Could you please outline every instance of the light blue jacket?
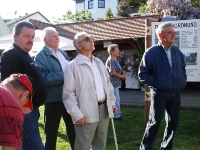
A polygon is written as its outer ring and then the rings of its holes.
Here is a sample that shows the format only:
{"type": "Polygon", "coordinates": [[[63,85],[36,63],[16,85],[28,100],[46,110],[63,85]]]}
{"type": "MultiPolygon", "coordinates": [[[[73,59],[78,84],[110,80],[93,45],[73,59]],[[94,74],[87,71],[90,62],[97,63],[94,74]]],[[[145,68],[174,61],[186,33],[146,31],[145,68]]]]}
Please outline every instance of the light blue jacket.
{"type": "MultiPolygon", "coordinates": [[[[45,45],[42,50],[35,56],[35,61],[37,64],[39,68],[46,83],[48,90],[48,94],[45,103],[56,102],[61,102],[62,100],[62,95],[64,79],[64,73],[62,70],[62,69],[61,65],[59,61],[51,52],[45,45]]],[[[66,59],[67,60],[69,60],[68,54],[59,49],[60,51],[66,59]]]]}

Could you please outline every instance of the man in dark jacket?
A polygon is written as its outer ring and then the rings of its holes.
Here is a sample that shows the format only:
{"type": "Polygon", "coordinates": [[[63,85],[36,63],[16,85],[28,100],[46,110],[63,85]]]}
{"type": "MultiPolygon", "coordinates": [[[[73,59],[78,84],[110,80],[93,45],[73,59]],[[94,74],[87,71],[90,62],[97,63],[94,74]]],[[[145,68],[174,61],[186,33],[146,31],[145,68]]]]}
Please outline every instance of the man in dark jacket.
{"type": "Polygon", "coordinates": [[[42,37],[45,44],[45,45],[41,51],[36,55],[35,60],[39,67],[48,89],[48,94],[47,98],[45,102],[45,111],[44,115],[45,119],[45,149],[48,150],[55,150],[56,148],[56,143],[58,130],[61,118],[61,116],[63,117],[66,127],[68,138],[72,149],[74,149],[75,136],[75,132],[73,123],[71,117],[65,108],[62,100],[62,96],[64,80],[64,71],[69,61],[70,60],[68,56],[65,52],[58,48],[59,44],[59,36],[57,32],[54,28],[50,27],[48,27],[43,30],[43,34],[42,37]]]}
{"type": "Polygon", "coordinates": [[[34,61],[31,57],[28,52],[32,49],[34,37],[35,35],[35,29],[33,25],[31,23],[27,22],[18,22],[13,29],[13,39],[14,43],[13,43],[12,47],[7,50],[4,51],[1,57],[1,76],[2,80],[3,80],[8,77],[12,74],[15,73],[19,73],[26,74],[32,78],[35,81],[36,85],[36,92],[34,93],[32,101],[33,101],[33,108],[32,112],[31,109],[29,105],[25,105],[22,109],[22,110],[25,115],[24,114],[23,133],[23,142],[22,144],[23,150],[44,150],[44,145],[43,147],[42,141],[40,137],[38,125],[39,113],[39,106],[43,105],[46,98],[47,90],[45,83],[37,66],[34,62],[34,61]]]}
{"type": "Polygon", "coordinates": [[[186,75],[184,58],[182,53],[177,46],[171,45],[175,42],[174,27],[172,23],[161,23],[156,30],[156,33],[159,40],[159,44],[151,47],[144,53],[139,69],[138,75],[140,80],[148,85],[151,89],[151,102],[149,120],[147,124],[143,139],[139,150],[149,150],[153,149],[153,145],[154,145],[159,128],[164,112],[165,112],[166,126],[162,144],[161,145],[161,150],[171,150],[173,145],[173,139],[179,122],[180,104],[181,99],[180,96],[180,91],[185,88],[186,84],[186,75]]]}
{"type": "MultiPolygon", "coordinates": [[[[124,52],[120,52],[119,61],[119,63],[123,71],[126,71],[127,69],[127,58],[125,56],[124,52]]],[[[122,83],[122,85],[120,89],[120,90],[125,91],[126,90],[126,86],[125,79],[121,79],[122,83]]]]}

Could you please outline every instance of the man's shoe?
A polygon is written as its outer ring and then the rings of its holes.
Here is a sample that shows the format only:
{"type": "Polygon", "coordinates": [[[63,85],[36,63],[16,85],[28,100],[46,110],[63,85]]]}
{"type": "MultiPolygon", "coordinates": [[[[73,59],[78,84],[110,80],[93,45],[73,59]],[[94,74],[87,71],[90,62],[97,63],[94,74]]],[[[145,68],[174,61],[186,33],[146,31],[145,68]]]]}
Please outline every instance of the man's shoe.
{"type": "Polygon", "coordinates": [[[115,120],[124,120],[124,118],[122,118],[121,116],[117,118],[112,118],[115,120]]]}

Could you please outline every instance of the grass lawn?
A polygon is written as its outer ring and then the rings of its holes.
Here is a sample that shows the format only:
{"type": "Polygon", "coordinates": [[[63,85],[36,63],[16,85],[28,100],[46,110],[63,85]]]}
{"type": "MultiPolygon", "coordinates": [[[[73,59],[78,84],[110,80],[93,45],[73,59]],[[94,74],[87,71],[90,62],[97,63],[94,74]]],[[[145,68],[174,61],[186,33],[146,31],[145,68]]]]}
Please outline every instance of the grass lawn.
{"type": "MultiPolygon", "coordinates": [[[[144,124],[144,108],[127,107],[123,107],[121,108],[123,116],[126,119],[123,121],[115,121],[114,120],[117,137],[119,150],[138,150],[145,129],[144,124]]],[[[173,150],[200,150],[200,110],[189,110],[183,109],[185,110],[181,110],[181,113],[180,120],[177,132],[175,136],[173,150]]],[[[57,141],[57,146],[56,150],[70,150],[68,140],[65,134],[65,127],[62,119],[61,121],[57,141]]],[[[111,122],[110,120],[106,150],[115,150],[115,146],[114,141],[112,127],[111,122]]],[[[164,117],[163,118],[163,119],[159,132],[156,143],[155,142],[154,150],[158,150],[163,137],[164,127],[165,126],[164,117]]],[[[39,124],[41,136],[42,138],[44,137],[43,114],[43,107],[41,107],[40,110],[40,117],[39,124]]]]}

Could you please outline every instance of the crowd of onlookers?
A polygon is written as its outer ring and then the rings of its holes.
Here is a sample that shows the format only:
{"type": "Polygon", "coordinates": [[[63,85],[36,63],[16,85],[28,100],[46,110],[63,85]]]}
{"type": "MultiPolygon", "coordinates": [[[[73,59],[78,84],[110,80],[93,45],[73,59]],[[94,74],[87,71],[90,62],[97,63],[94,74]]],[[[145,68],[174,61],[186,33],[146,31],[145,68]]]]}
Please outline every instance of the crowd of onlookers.
{"type": "MultiPolygon", "coordinates": [[[[20,22],[13,28],[13,45],[2,53],[0,60],[2,82],[0,85],[0,145],[6,150],[55,150],[59,125],[62,117],[66,127],[66,132],[72,150],[105,150],[108,128],[110,118],[117,120],[124,120],[120,108],[120,101],[119,88],[124,91],[125,87],[126,71],[132,71],[137,64],[137,55],[134,55],[129,61],[125,56],[124,52],[120,52],[119,47],[116,43],[108,46],[108,50],[109,56],[105,64],[98,58],[91,54],[95,50],[94,39],[91,35],[85,32],[78,32],[74,37],[74,45],[78,54],[75,58],[70,57],[63,50],[59,49],[59,36],[57,31],[52,27],[44,28],[41,36],[45,46],[36,55],[33,59],[29,54],[34,42],[35,28],[30,22],[20,22]],[[39,107],[44,104],[44,145],[41,138],[38,127],[38,120],[40,116],[39,107]]],[[[161,149],[166,150],[172,149],[174,135],[178,125],[180,109],[180,91],[185,88],[186,82],[185,64],[182,52],[174,44],[174,28],[172,23],[164,23],[159,25],[156,31],[159,41],[158,45],[154,45],[145,52],[139,67],[138,78],[151,88],[151,103],[149,120],[140,147],[141,150],[148,150],[153,148],[163,114],[165,113],[166,119],[166,128],[161,146],[161,149]]]]}

